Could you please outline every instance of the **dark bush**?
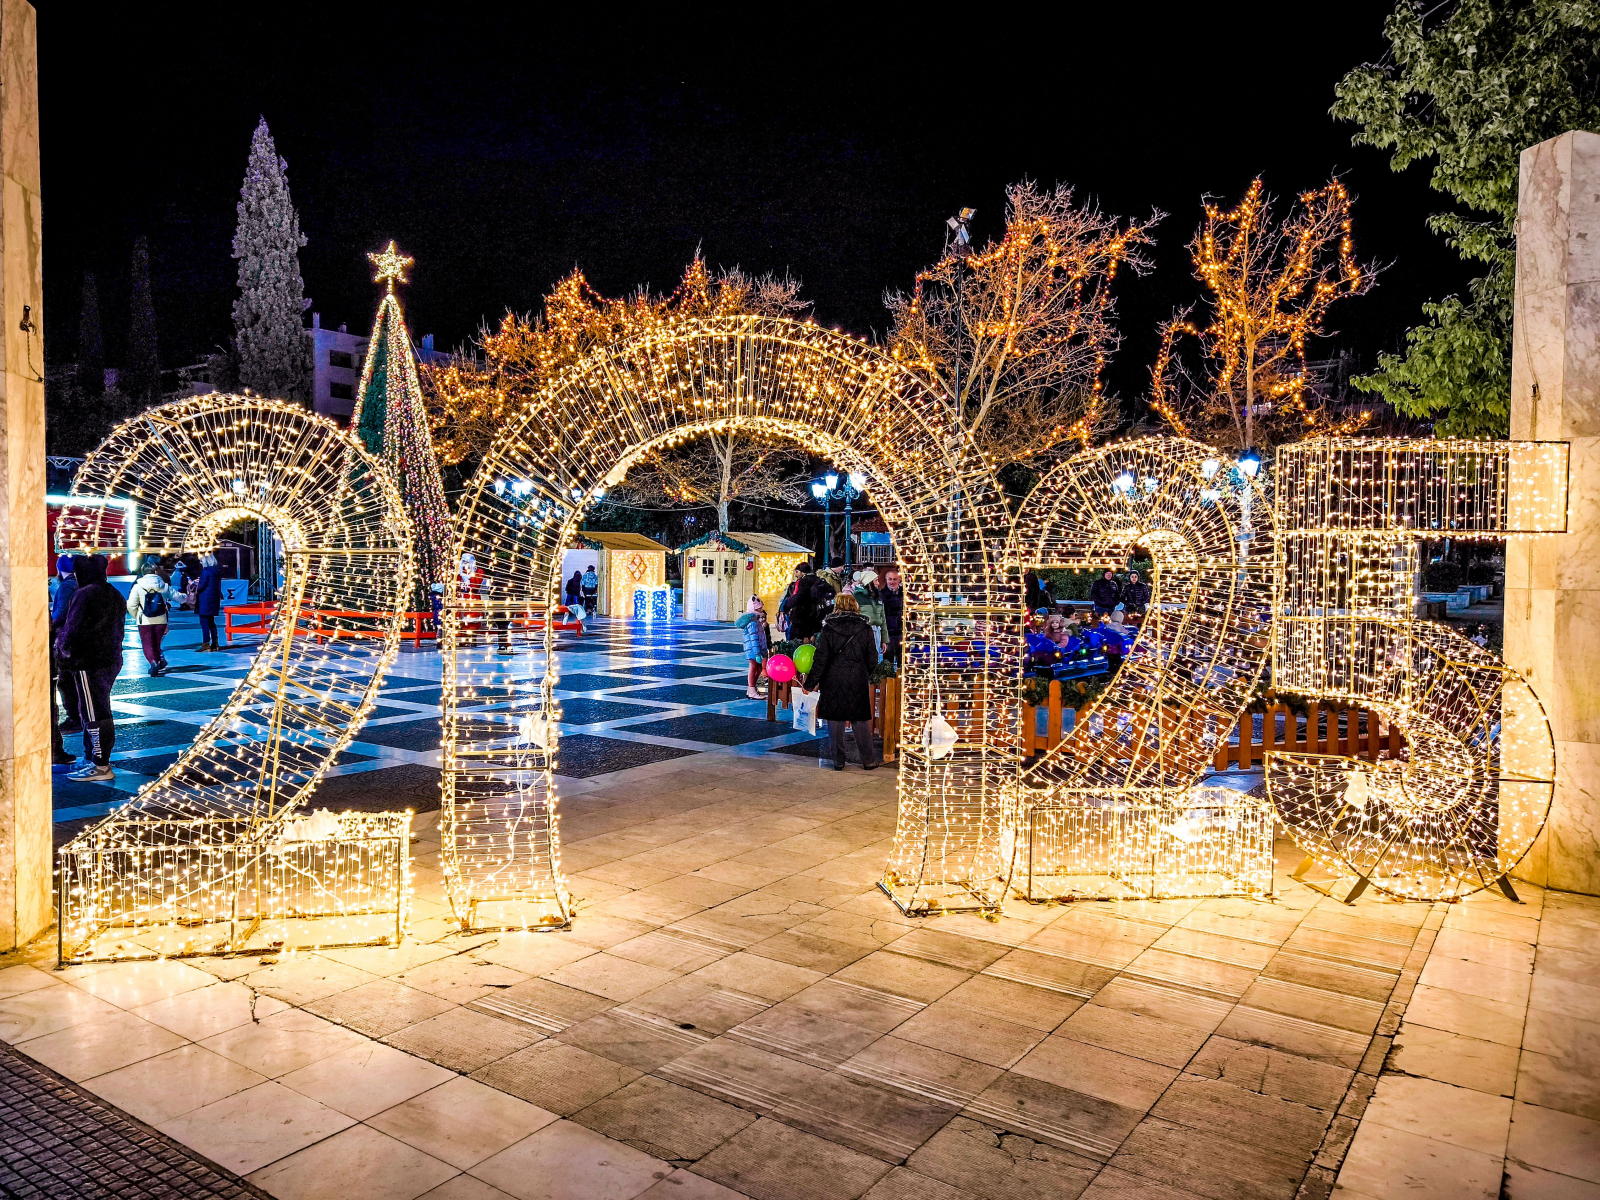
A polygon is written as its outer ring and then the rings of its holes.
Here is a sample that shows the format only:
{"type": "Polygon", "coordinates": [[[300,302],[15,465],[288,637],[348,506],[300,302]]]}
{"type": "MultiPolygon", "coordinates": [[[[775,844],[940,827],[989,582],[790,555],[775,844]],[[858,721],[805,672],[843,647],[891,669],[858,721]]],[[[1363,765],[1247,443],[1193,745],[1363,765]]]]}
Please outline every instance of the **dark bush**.
{"type": "Polygon", "coordinates": [[[1462,585],[1462,570],[1457,564],[1447,561],[1438,561],[1427,564],[1424,573],[1425,590],[1431,593],[1446,593],[1453,592],[1462,585]]]}
{"type": "Polygon", "coordinates": [[[1495,568],[1491,564],[1484,562],[1476,562],[1469,567],[1467,573],[1467,582],[1476,585],[1489,585],[1494,583],[1496,578],[1495,568]]]}

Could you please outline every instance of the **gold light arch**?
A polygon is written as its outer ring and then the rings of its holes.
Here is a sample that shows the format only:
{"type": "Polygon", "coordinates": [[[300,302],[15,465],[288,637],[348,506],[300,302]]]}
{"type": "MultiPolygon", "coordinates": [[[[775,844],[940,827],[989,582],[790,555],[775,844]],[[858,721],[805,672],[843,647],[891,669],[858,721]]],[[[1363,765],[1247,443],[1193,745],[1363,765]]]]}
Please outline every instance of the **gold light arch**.
{"type": "Polygon", "coordinates": [[[1269,656],[1272,613],[1273,516],[1261,484],[1238,473],[1211,447],[1178,438],[1142,438],[1084,451],[1042,478],[1019,512],[1005,555],[1015,567],[1124,568],[1135,544],[1150,549],[1154,564],[1148,613],[1120,670],[1092,705],[1078,714],[1071,734],[1023,775],[1017,792],[1022,830],[1015,850],[1024,893],[1030,896],[1101,890],[1107,878],[1142,895],[1266,892],[1271,887],[1271,821],[1265,805],[1221,789],[1195,789],[1249,702],[1269,656]]]}
{"type": "Polygon", "coordinates": [[[555,673],[549,625],[531,676],[496,652],[521,624],[540,623],[559,598],[559,555],[594,498],[647,452],[718,430],[796,440],[848,470],[862,472],[900,550],[906,592],[899,819],[884,886],[905,910],[996,906],[1004,885],[1002,788],[1015,777],[1020,611],[1001,557],[1009,516],[988,467],[941,402],[901,367],[862,341],[809,324],[760,316],[686,321],[593,354],[547,388],[495,443],[459,510],[457,546],[474,555],[483,580],[452,581],[444,604],[443,868],[456,917],[468,928],[549,927],[566,923],[571,910],[559,863],[555,673]],[[952,721],[958,736],[953,748],[921,743],[935,714],[952,721]]]}
{"type": "Polygon", "coordinates": [[[383,466],[336,426],[298,406],[255,397],[211,395],[156,407],[120,425],[80,468],[56,529],[62,552],[128,554],[135,572],[143,555],[208,552],[219,532],[241,518],[268,520],[284,543],[284,582],[265,642],[223,707],[172,765],[120,808],[74,838],[60,851],[59,924],[63,960],[227,952],[289,944],[342,944],[397,940],[404,925],[408,814],[345,814],[308,823],[295,817],[371,712],[383,676],[396,653],[413,571],[412,534],[400,497],[383,466]]]}
{"type": "Polygon", "coordinates": [[[1551,728],[1536,694],[1515,670],[1444,625],[1413,618],[1419,545],[1424,539],[1494,539],[1563,531],[1566,523],[1568,449],[1566,444],[1321,438],[1279,450],[1277,468],[1279,617],[1274,636],[1274,676],[1280,688],[1367,705],[1402,728],[1408,745],[1404,757],[1370,763],[1324,755],[1276,752],[1267,755],[1267,784],[1276,809],[1303,849],[1327,866],[1347,872],[1350,898],[1369,885],[1406,898],[1452,899],[1505,881],[1543,827],[1553,793],[1555,761],[1551,728]]]}

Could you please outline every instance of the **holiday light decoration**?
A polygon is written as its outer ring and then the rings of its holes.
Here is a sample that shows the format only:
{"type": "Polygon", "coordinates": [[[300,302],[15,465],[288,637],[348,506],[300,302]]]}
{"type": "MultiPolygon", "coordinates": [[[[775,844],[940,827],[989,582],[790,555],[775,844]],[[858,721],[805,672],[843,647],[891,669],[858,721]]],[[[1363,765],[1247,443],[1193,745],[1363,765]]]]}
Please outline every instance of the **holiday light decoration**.
{"type": "Polygon", "coordinates": [[[531,603],[546,612],[560,601],[560,556],[598,492],[616,486],[640,458],[714,432],[793,442],[871,479],[871,496],[894,534],[906,588],[899,819],[884,886],[907,910],[996,907],[1003,896],[1001,789],[1018,771],[1016,673],[1022,614],[1014,578],[1004,574],[999,553],[1010,517],[989,468],[942,402],[905,369],[863,342],[813,325],[770,316],[651,320],[646,328],[579,361],[538,389],[492,447],[459,509],[458,547],[474,555],[484,579],[450,582],[444,603],[442,865],[455,916],[467,928],[547,928],[565,924],[572,912],[559,861],[556,673],[549,627],[538,650],[512,658],[508,624],[531,603]],[[963,714],[962,731],[949,753],[937,759],[922,749],[923,728],[946,711],[963,714]],[[493,479],[527,481],[523,496],[492,488],[493,479]],[[511,692],[508,702],[482,706],[490,688],[511,692]]]}
{"type": "Polygon", "coordinates": [[[378,269],[374,281],[387,285],[377,310],[350,424],[370,453],[379,456],[397,484],[416,534],[417,580],[421,590],[407,601],[415,608],[427,606],[424,593],[430,585],[444,581],[455,570],[451,557],[451,516],[445,502],[438,461],[434,451],[413,348],[395,290],[396,282],[406,282],[405,271],[415,260],[399,255],[392,240],[382,253],[367,255],[378,269]]]}
{"type": "Polygon", "coordinates": [[[1055,894],[1212,895],[1271,891],[1272,831],[1267,805],[1232,791],[1197,786],[1249,701],[1269,654],[1273,597],[1271,513],[1259,481],[1222,462],[1214,448],[1173,438],[1143,438],[1079,453],[1045,476],[1023,504],[1005,552],[1008,566],[1122,570],[1134,546],[1149,550],[1154,563],[1148,612],[1119,671],[1092,705],[1080,712],[1070,734],[1022,776],[1012,794],[1021,834],[1014,846],[1022,893],[1032,898],[1055,894]]]}
{"type": "Polygon", "coordinates": [[[1278,451],[1276,491],[1278,610],[1273,639],[1274,679],[1282,689],[1365,704],[1404,730],[1407,755],[1374,763],[1321,755],[1275,752],[1266,755],[1268,792],[1285,824],[1312,858],[1347,875],[1346,899],[1370,885],[1407,898],[1450,899],[1505,881],[1544,825],[1554,788],[1553,736],[1539,700],[1519,673],[1445,626],[1412,618],[1419,543],[1425,539],[1492,539],[1559,532],[1566,528],[1568,446],[1557,443],[1318,438],[1278,451]]]}
{"type": "Polygon", "coordinates": [[[296,816],[373,709],[380,681],[396,653],[413,574],[411,532],[399,494],[381,464],[331,422],[290,404],[253,397],[210,395],[155,407],[119,426],[84,462],[60,518],[56,541],[62,552],[124,554],[130,527],[138,530],[132,556],[209,552],[220,531],[245,518],[269,522],[283,542],[285,582],[270,630],[248,673],[176,762],[116,811],[72,839],[59,852],[58,927],[61,961],[241,952],[297,945],[395,943],[404,927],[408,892],[409,813],[296,816]],[[125,527],[122,505],[139,515],[125,527]]]}
{"type": "Polygon", "coordinates": [[[1162,325],[1162,343],[1152,370],[1151,405],[1178,435],[1242,449],[1291,441],[1312,432],[1350,434],[1368,423],[1367,412],[1336,419],[1315,405],[1305,353],[1310,339],[1322,334],[1327,308],[1342,297],[1360,295],[1372,286],[1374,275],[1354,258],[1350,194],[1336,178],[1321,189],[1300,194],[1300,208],[1286,220],[1276,220],[1262,181],[1257,178],[1234,209],[1204,204],[1204,220],[1189,247],[1195,278],[1206,288],[1210,319],[1196,324],[1185,309],[1162,325]],[[1178,381],[1188,377],[1176,354],[1179,336],[1197,338],[1205,361],[1204,375],[1188,398],[1179,396],[1178,381]]]}

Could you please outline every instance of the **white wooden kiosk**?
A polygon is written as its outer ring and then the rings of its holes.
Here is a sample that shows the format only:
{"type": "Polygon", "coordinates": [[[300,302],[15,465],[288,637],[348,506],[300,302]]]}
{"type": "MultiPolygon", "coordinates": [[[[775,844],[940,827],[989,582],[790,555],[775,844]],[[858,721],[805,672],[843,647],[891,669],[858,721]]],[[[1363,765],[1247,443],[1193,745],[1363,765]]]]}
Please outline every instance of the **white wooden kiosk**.
{"type": "Polygon", "coordinates": [[[745,611],[750,595],[760,595],[771,620],[776,621],[777,607],[798,564],[813,558],[810,550],[779,535],[770,533],[713,531],[676,549],[683,556],[684,612],[685,620],[732,621],[745,611]]]}
{"type": "Polygon", "coordinates": [[[666,546],[644,535],[633,532],[585,531],[578,534],[573,543],[562,554],[562,589],[575,571],[580,573],[592,565],[599,578],[598,609],[599,615],[631,618],[634,614],[634,591],[637,586],[652,588],[666,585],[665,555],[669,552],[666,546]]]}

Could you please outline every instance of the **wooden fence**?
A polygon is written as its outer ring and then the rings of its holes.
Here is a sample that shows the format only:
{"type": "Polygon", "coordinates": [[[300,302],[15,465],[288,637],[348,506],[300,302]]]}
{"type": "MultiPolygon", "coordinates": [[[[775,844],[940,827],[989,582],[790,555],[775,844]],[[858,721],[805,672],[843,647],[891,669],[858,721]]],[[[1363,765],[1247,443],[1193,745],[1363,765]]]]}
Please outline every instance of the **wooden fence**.
{"type": "MultiPolygon", "coordinates": [[[[1312,702],[1303,718],[1285,706],[1276,706],[1261,714],[1243,714],[1235,728],[1219,738],[1212,764],[1217,771],[1228,770],[1231,764],[1245,771],[1262,762],[1268,750],[1345,756],[1372,761],[1398,758],[1406,743],[1401,731],[1373,710],[1322,705],[1312,702]],[[1262,717],[1260,732],[1255,729],[1257,716],[1262,717]]],[[[1052,681],[1047,702],[1038,706],[1023,704],[1020,745],[1024,758],[1040,756],[1061,743],[1075,720],[1077,709],[1064,707],[1061,682],[1052,681]],[[1045,716],[1043,732],[1039,730],[1041,711],[1045,716]]],[[[873,732],[883,741],[883,762],[893,762],[897,756],[900,718],[900,679],[890,678],[873,684],[873,732]]],[[[792,683],[768,682],[767,719],[776,722],[778,709],[790,709],[792,683]]]]}
{"type": "MultiPolygon", "coordinates": [[[[1377,713],[1366,709],[1322,705],[1312,702],[1303,720],[1285,706],[1275,706],[1263,714],[1243,714],[1235,728],[1219,738],[1213,761],[1214,769],[1227,770],[1233,764],[1244,770],[1260,763],[1268,750],[1348,756],[1377,762],[1380,758],[1397,758],[1406,744],[1401,732],[1377,713]],[[1255,716],[1262,717],[1260,733],[1255,732],[1255,716]]],[[[1063,705],[1061,682],[1053,681],[1045,704],[1023,706],[1021,747],[1026,758],[1046,753],[1061,742],[1076,720],[1076,710],[1063,705]],[[1041,711],[1045,716],[1043,732],[1039,728],[1041,711]]]]}

